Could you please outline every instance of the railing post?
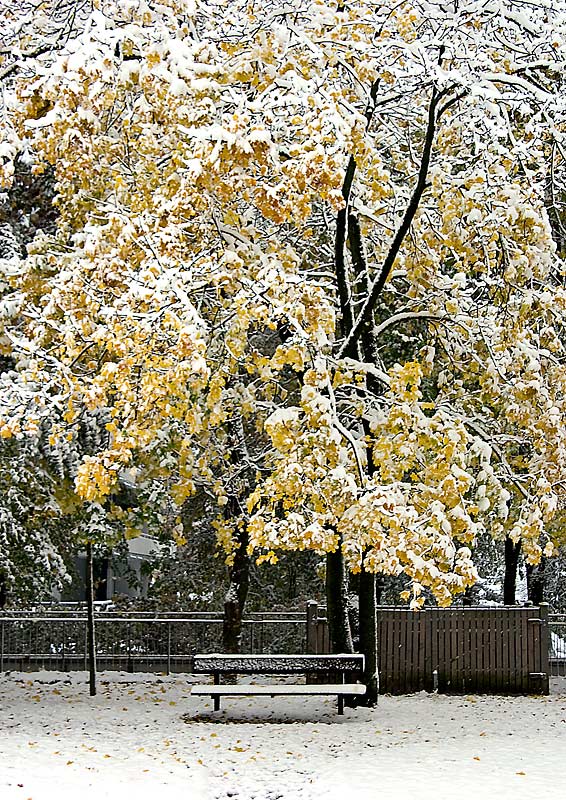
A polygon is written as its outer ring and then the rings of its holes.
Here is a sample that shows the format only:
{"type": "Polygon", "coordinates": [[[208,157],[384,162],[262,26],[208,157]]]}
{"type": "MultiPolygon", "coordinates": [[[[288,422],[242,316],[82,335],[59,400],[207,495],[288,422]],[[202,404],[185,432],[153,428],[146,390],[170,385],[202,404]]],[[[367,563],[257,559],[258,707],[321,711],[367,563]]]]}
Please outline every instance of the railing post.
{"type": "Polygon", "coordinates": [[[167,626],[167,675],[170,675],[171,669],[171,623],[172,622],[168,621],[167,626]]]}
{"type": "Polygon", "coordinates": [[[62,671],[67,671],[66,654],[66,639],[65,635],[66,633],[65,622],[61,622],[62,638],[62,671]]]}
{"type": "Polygon", "coordinates": [[[88,672],[88,623],[85,617],[84,624],[85,622],[84,633],[84,670],[88,672]]]}
{"type": "Polygon", "coordinates": [[[5,623],[3,618],[1,623],[0,638],[0,673],[4,673],[4,652],[5,630],[5,623]]]}
{"type": "Polygon", "coordinates": [[[549,633],[549,604],[544,602],[539,605],[541,622],[540,638],[541,656],[540,662],[543,675],[541,689],[543,694],[549,694],[549,679],[550,669],[549,656],[550,640],[549,633]]]}
{"type": "Polygon", "coordinates": [[[308,601],[306,608],[306,650],[307,654],[317,654],[318,650],[318,638],[317,634],[318,620],[318,605],[316,601],[308,601]]]}
{"type": "Polygon", "coordinates": [[[132,655],[131,646],[131,623],[128,619],[127,626],[127,673],[133,673],[134,671],[132,655]]]}

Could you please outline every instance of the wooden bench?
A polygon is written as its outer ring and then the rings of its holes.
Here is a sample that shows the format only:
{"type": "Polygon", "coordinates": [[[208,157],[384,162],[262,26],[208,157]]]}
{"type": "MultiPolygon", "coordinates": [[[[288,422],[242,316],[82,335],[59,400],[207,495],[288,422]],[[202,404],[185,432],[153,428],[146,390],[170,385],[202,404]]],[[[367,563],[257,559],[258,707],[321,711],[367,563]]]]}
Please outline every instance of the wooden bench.
{"type": "Polygon", "coordinates": [[[257,695],[267,696],[336,695],[338,702],[338,714],[344,714],[344,697],[366,694],[366,687],[359,683],[346,683],[346,673],[362,674],[364,667],[364,656],[359,654],[327,655],[252,655],[198,654],[194,656],[193,672],[197,674],[207,673],[214,675],[214,684],[192,686],[191,693],[196,696],[210,696],[214,701],[214,711],[220,710],[220,696],[234,696],[257,695]],[[304,674],[329,675],[339,673],[342,682],[327,684],[286,684],[282,685],[228,684],[220,684],[221,675],[255,675],[266,674],[281,675],[304,674]]]}

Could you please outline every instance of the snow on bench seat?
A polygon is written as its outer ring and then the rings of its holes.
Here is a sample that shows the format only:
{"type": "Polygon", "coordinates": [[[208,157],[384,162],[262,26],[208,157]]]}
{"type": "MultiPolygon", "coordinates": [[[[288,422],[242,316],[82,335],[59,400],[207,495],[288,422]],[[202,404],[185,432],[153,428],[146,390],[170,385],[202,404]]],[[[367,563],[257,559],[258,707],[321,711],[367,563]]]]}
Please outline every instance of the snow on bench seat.
{"type": "Polygon", "coordinates": [[[277,655],[253,654],[196,654],[194,658],[193,673],[214,673],[227,674],[231,673],[250,674],[294,674],[312,672],[354,672],[363,671],[364,665],[364,655],[358,654],[317,655],[293,654],[277,655]]]}

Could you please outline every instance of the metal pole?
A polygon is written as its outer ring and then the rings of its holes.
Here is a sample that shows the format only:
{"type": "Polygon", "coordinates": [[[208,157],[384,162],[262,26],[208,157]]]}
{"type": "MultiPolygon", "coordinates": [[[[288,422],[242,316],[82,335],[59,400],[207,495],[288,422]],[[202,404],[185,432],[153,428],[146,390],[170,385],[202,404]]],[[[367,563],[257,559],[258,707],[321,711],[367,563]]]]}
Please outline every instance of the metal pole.
{"type": "Polygon", "coordinates": [[[131,624],[129,620],[127,623],[127,672],[132,673],[134,672],[133,665],[131,649],[131,624]]]}
{"type": "Polygon", "coordinates": [[[94,609],[93,570],[93,551],[92,542],[88,541],[86,545],[86,554],[87,558],[86,569],[87,611],[88,649],[89,679],[89,689],[91,697],[96,695],[96,649],[95,632],[94,609]]]}
{"type": "Polygon", "coordinates": [[[550,645],[549,626],[549,604],[545,602],[541,602],[539,607],[539,611],[542,624],[541,625],[540,645],[541,647],[541,671],[543,674],[541,690],[544,695],[549,694],[549,675],[550,671],[549,656],[550,645]]]}
{"type": "Polygon", "coordinates": [[[169,621],[167,625],[167,675],[170,675],[171,669],[171,622],[169,621]]]}
{"type": "Polygon", "coordinates": [[[62,670],[67,672],[66,655],[66,633],[65,622],[61,622],[62,638],[62,670]]]}

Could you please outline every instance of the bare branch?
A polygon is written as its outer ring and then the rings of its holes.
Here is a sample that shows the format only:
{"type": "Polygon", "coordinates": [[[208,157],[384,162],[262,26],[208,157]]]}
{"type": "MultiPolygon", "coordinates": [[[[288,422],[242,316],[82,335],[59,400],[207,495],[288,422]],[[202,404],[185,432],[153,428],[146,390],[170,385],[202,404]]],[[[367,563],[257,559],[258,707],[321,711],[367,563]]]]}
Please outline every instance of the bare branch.
{"type": "Polygon", "coordinates": [[[442,315],[434,314],[427,312],[401,312],[390,317],[379,325],[374,328],[374,336],[378,337],[381,333],[390,327],[400,322],[418,320],[426,320],[442,322],[447,318],[442,315]]]}
{"type": "Polygon", "coordinates": [[[389,276],[407,233],[414,219],[427,184],[427,178],[436,129],[438,105],[451,89],[446,89],[440,92],[434,87],[429,105],[427,126],[417,182],[412,194],[400,225],[390,247],[378,276],[371,287],[366,300],[350,333],[346,338],[339,352],[339,357],[351,352],[359,338],[364,327],[371,318],[378,299],[389,276]]]}
{"type": "MultiPolygon", "coordinates": [[[[338,213],[336,223],[335,248],[335,262],[336,278],[342,317],[342,327],[344,336],[348,336],[354,324],[354,314],[352,306],[352,291],[345,256],[345,247],[348,225],[350,198],[357,165],[354,156],[350,154],[342,188],[342,194],[344,201],[344,206],[338,213]]],[[[370,97],[365,113],[367,129],[371,123],[375,109],[376,97],[379,85],[379,78],[372,85],[370,91],[370,97]]],[[[354,351],[348,354],[355,356],[355,346],[354,351]]]]}

